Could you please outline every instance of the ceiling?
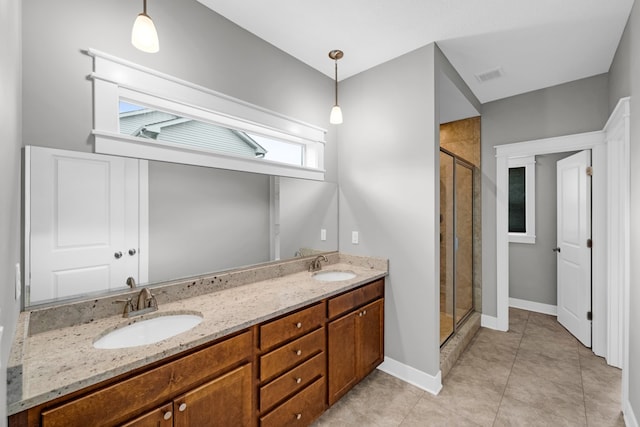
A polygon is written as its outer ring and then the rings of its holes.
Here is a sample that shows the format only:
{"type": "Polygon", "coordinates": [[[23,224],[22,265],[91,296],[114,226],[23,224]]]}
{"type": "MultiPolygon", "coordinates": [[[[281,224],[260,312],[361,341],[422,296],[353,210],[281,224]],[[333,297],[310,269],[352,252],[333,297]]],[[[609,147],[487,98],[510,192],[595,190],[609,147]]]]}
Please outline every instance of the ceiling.
{"type": "Polygon", "coordinates": [[[333,77],[334,65],[327,52],[340,48],[345,54],[339,63],[339,79],[342,80],[435,41],[476,96],[482,103],[607,72],[610,66],[634,0],[325,0],[197,0],[201,3],[240,26],[328,76],[333,77]],[[502,77],[481,83],[474,76],[501,67],[502,77]]]}

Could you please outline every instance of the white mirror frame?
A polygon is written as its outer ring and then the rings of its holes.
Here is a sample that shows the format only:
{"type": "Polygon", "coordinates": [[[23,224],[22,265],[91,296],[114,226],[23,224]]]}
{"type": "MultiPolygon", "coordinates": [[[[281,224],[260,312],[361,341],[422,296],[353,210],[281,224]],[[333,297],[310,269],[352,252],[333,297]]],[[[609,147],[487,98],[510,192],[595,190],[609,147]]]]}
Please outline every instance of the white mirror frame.
{"type": "Polygon", "coordinates": [[[202,166],[305,179],[324,180],[324,161],[325,129],[306,123],[157,71],[90,48],[86,53],[94,59],[94,71],[89,77],[94,82],[94,122],[95,152],[99,153],[202,166]],[[259,159],[192,150],[172,144],[119,134],[119,104],[120,98],[133,103],[138,102],[144,105],[222,126],[304,145],[303,167],[259,159]]]}

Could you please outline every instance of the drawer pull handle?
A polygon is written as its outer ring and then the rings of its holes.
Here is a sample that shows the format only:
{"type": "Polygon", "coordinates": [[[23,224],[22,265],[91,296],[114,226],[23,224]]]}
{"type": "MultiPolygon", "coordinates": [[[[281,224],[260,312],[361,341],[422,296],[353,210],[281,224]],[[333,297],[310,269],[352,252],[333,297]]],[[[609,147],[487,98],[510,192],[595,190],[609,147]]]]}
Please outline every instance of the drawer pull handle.
{"type": "Polygon", "coordinates": [[[296,419],[299,420],[302,418],[302,414],[301,413],[297,413],[299,414],[296,414],[296,419]]]}
{"type": "Polygon", "coordinates": [[[303,379],[299,377],[295,379],[296,383],[296,384],[300,384],[302,380],[303,379]]]}
{"type": "Polygon", "coordinates": [[[301,327],[302,329],[302,324],[303,323],[299,322],[296,324],[296,328],[300,329],[301,327]]]}
{"type": "Polygon", "coordinates": [[[298,350],[296,352],[295,350],[295,354],[298,356],[301,356],[302,354],[302,350],[298,350]]]}
{"type": "Polygon", "coordinates": [[[172,417],[172,413],[171,411],[167,411],[166,413],[165,411],[164,417],[163,415],[164,420],[168,420],[172,417]]]}
{"type": "Polygon", "coordinates": [[[184,412],[186,410],[187,406],[187,404],[185,403],[181,403],[183,404],[180,404],[178,409],[179,409],[180,412],[184,412]]]}

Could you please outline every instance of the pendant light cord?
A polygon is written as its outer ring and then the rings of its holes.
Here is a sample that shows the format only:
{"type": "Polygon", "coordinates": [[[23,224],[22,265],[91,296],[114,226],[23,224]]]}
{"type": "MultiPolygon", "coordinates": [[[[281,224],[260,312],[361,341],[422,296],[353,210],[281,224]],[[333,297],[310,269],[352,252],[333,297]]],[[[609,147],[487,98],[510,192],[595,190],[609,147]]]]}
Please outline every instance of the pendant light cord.
{"type": "Polygon", "coordinates": [[[338,76],[338,72],[337,59],[335,61],[335,105],[338,105],[338,79],[337,81],[338,76]]]}

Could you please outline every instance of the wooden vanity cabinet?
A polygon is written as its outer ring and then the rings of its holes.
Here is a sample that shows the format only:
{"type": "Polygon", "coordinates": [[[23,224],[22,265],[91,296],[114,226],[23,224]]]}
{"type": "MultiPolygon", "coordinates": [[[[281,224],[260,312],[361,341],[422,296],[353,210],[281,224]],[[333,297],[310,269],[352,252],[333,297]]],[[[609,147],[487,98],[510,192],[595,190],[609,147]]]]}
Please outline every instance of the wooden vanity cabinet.
{"type": "Polygon", "coordinates": [[[328,316],[330,320],[327,327],[328,379],[328,404],[332,405],[380,364],[384,358],[384,281],[380,280],[328,300],[328,316]]]}
{"type": "Polygon", "coordinates": [[[259,382],[258,387],[260,427],[307,426],[322,414],[326,408],[326,335],[325,331],[326,315],[325,303],[321,302],[260,326],[259,382]]]}
{"type": "Polygon", "coordinates": [[[254,426],[253,394],[252,381],[253,334],[250,330],[142,373],[135,375],[60,404],[53,403],[50,407],[33,409],[40,412],[40,423],[25,424],[29,426],[39,425],[43,427],[102,426],[112,426],[121,425],[141,427],[152,426],[191,426],[195,425],[218,426],[254,426]]]}
{"type": "Polygon", "coordinates": [[[124,426],[129,427],[256,426],[264,427],[307,426],[381,363],[384,356],[384,278],[253,327],[230,337],[173,358],[168,363],[157,362],[149,368],[136,371],[40,405],[9,417],[9,427],[47,427],[124,426]]]}
{"type": "Polygon", "coordinates": [[[122,425],[122,427],[178,427],[201,426],[247,426],[252,425],[251,397],[252,377],[251,364],[246,364],[234,370],[178,397],[168,404],[153,410],[133,420],[122,425]]]}

